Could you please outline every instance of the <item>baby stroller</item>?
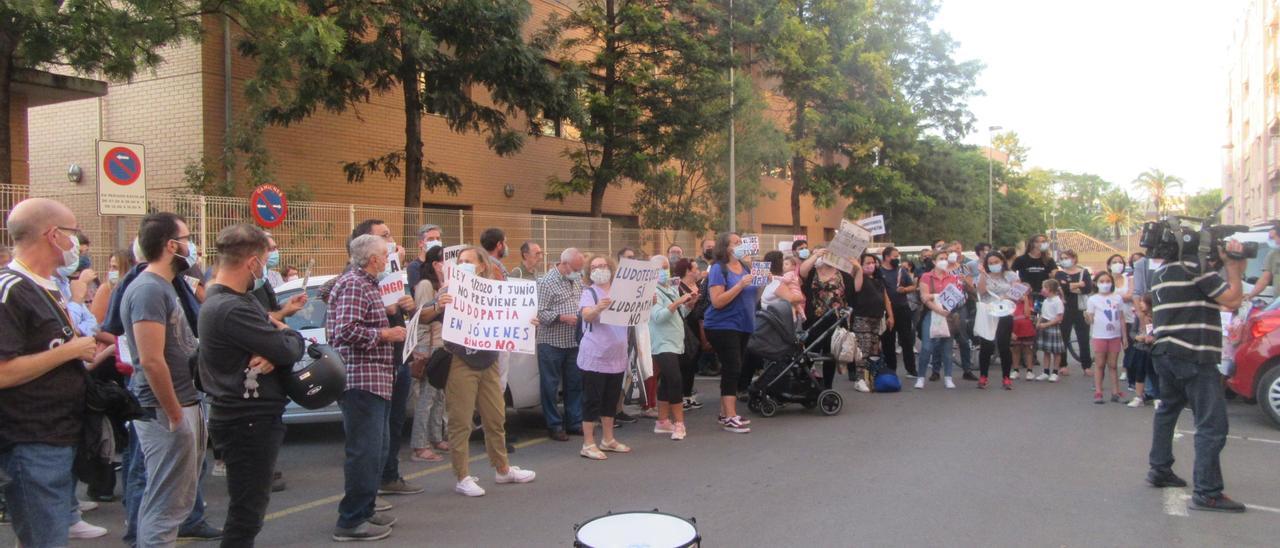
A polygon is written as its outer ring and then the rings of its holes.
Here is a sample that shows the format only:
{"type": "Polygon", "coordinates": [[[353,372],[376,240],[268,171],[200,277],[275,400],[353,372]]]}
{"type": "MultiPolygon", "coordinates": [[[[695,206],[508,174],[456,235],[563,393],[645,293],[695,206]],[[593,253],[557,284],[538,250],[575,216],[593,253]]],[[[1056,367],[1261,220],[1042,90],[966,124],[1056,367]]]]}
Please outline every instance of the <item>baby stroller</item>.
{"type": "Polygon", "coordinates": [[[818,408],[825,416],[837,415],[842,410],[843,399],[840,393],[823,387],[815,372],[815,366],[820,366],[833,357],[816,353],[817,346],[839,326],[848,315],[848,309],[841,308],[830,311],[814,324],[814,328],[807,332],[795,325],[790,305],[785,302],[776,302],[756,313],[756,329],[749,339],[748,350],[760,356],[764,363],[764,371],[748,388],[748,408],[764,417],[772,417],[786,403],[799,403],[807,409],[818,408]]]}

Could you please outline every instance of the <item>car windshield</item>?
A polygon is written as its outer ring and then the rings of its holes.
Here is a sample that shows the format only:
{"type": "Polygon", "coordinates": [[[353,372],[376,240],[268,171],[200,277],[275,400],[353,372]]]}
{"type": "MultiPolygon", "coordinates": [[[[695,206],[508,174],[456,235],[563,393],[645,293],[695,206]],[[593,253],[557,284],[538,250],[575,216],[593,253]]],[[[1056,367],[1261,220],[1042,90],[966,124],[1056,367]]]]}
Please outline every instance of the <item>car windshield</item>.
{"type": "MultiPolygon", "coordinates": [[[[307,304],[296,314],[285,319],[286,324],[292,329],[300,331],[311,329],[323,329],[325,325],[327,306],[318,296],[319,286],[307,289],[307,304]]],[[[282,303],[297,295],[300,290],[296,290],[280,294],[277,299],[282,303]]]]}

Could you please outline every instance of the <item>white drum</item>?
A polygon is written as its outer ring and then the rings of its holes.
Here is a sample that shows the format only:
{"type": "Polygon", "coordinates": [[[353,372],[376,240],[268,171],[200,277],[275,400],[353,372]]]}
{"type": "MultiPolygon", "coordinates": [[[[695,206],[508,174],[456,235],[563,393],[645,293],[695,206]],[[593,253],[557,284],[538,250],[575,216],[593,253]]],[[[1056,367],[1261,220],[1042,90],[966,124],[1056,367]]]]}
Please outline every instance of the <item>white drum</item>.
{"type": "Polygon", "coordinates": [[[577,532],[574,546],[585,548],[631,548],[635,547],[658,548],[696,548],[700,545],[701,539],[693,520],[687,520],[673,515],[657,512],[638,512],[611,513],[590,520],[576,527],[577,532]]]}

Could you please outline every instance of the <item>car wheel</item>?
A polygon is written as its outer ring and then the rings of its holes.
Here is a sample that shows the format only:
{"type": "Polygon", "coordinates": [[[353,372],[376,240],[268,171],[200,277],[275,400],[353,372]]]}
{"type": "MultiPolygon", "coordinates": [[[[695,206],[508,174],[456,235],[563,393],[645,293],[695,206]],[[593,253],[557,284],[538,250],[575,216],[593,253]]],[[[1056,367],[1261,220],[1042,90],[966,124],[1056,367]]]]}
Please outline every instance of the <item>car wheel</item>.
{"type": "Polygon", "coordinates": [[[1258,382],[1256,394],[1257,403],[1264,413],[1276,426],[1280,428],[1280,364],[1269,369],[1258,382]]]}

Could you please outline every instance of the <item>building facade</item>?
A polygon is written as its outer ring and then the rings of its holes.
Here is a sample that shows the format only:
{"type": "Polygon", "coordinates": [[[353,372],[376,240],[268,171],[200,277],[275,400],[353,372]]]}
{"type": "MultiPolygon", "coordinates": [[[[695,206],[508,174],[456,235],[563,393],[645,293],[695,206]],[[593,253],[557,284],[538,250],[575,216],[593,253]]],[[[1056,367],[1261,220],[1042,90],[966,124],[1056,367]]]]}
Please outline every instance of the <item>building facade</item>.
{"type": "Polygon", "coordinates": [[[1250,0],[1246,10],[1236,25],[1228,60],[1227,82],[1229,102],[1226,114],[1227,139],[1224,144],[1223,195],[1233,199],[1223,215],[1223,221],[1239,224],[1253,224],[1280,217],[1280,107],[1280,50],[1277,43],[1280,38],[1280,3],[1276,0],[1250,0]]]}

